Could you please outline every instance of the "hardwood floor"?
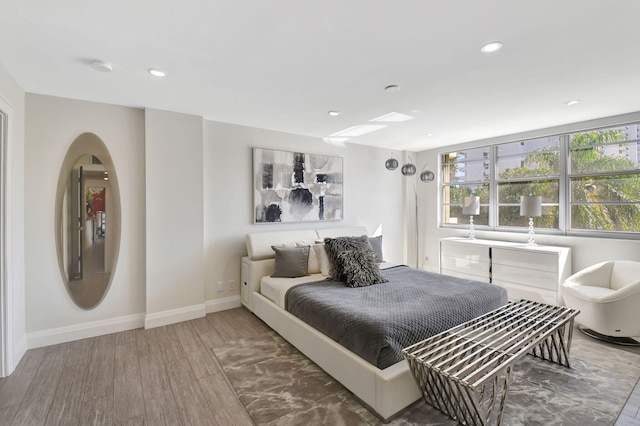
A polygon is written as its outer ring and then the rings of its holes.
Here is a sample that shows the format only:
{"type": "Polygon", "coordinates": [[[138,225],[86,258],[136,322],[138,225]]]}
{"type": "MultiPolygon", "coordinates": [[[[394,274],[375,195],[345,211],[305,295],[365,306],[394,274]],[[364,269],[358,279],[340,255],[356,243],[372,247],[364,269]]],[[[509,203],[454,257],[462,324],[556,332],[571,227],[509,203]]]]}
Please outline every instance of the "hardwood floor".
{"type": "Polygon", "coordinates": [[[200,319],[148,330],[140,329],[42,348],[29,350],[12,376],[0,380],[0,425],[215,425],[235,425],[254,424],[236,395],[212,349],[217,345],[224,345],[230,341],[266,333],[268,329],[261,321],[244,309],[240,309],[212,314],[200,319]]]}

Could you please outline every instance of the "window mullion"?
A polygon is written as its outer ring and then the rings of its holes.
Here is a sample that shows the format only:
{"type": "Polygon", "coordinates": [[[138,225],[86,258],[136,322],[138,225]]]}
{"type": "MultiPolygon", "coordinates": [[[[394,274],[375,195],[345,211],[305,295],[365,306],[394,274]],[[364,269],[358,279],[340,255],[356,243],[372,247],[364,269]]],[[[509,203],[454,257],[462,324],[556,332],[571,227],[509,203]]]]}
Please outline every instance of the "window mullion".
{"type": "Polygon", "coordinates": [[[570,221],[570,180],[568,176],[569,172],[569,160],[570,156],[569,135],[560,135],[560,152],[564,155],[560,155],[559,198],[559,219],[558,223],[560,231],[564,234],[569,229],[570,221]]]}

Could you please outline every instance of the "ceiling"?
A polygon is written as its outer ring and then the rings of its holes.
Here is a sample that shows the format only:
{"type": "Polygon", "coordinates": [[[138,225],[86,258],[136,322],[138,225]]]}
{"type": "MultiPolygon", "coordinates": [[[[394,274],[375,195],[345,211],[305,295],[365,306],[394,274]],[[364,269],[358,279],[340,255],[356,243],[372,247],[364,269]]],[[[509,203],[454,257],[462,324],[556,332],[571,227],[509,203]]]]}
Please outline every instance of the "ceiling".
{"type": "Polygon", "coordinates": [[[350,127],[364,124],[387,124],[386,128],[347,141],[394,149],[422,150],[485,138],[631,112],[640,111],[640,0],[538,0],[534,1],[488,0],[433,1],[429,0],[330,0],[316,1],[284,0],[112,0],[104,3],[92,0],[0,0],[0,61],[26,92],[136,107],[146,107],[199,115],[207,119],[324,138],[350,127]],[[414,117],[407,122],[373,123],[369,120],[394,111],[414,117]],[[489,55],[479,50],[488,41],[502,41],[504,48],[489,55]],[[90,65],[93,60],[107,61],[114,67],[110,73],[96,71],[90,65]],[[153,77],[146,71],[154,66],[169,73],[165,78],[153,77]],[[384,91],[389,84],[401,86],[399,91],[384,91]],[[565,101],[580,99],[577,105],[565,106],[565,101]],[[335,118],[326,113],[331,110],[341,111],[335,118]]]}

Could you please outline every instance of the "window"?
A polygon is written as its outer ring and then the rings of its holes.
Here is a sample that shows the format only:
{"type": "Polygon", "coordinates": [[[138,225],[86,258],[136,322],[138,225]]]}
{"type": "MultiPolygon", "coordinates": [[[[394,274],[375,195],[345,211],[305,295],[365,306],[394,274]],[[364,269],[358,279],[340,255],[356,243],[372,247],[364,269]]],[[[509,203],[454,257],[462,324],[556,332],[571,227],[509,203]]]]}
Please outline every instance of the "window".
{"type": "Polygon", "coordinates": [[[463,198],[468,195],[480,195],[480,215],[474,218],[475,224],[486,229],[501,230],[528,227],[528,219],[519,215],[521,195],[542,195],[542,217],[534,219],[536,228],[558,233],[589,234],[609,236],[624,233],[640,233],[640,123],[630,124],[513,142],[446,153],[441,156],[442,226],[466,225],[469,221],[467,216],[462,214],[463,198]]]}
{"type": "Polygon", "coordinates": [[[640,232],[640,173],[639,152],[640,124],[634,124],[573,134],[569,135],[570,229],[619,232],[640,232]]]}
{"type": "Polygon", "coordinates": [[[560,140],[557,136],[498,145],[496,151],[497,216],[497,225],[501,227],[518,226],[528,226],[528,218],[520,216],[520,195],[542,195],[543,208],[542,217],[536,220],[536,228],[542,228],[559,229],[558,215],[560,180],[560,140]]]}
{"type": "Polygon", "coordinates": [[[480,196],[480,215],[474,218],[474,223],[480,225],[488,225],[489,211],[490,151],[489,147],[447,153],[442,157],[443,183],[442,189],[443,211],[443,222],[447,224],[469,224],[469,217],[461,214],[464,197],[472,194],[480,196]]]}

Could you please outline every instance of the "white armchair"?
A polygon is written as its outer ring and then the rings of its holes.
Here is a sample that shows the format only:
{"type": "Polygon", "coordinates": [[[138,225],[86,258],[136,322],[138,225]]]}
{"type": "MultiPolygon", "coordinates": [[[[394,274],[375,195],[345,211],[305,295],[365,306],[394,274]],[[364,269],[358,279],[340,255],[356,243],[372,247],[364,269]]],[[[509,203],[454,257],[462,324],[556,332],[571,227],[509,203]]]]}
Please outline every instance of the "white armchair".
{"type": "Polygon", "coordinates": [[[627,338],[640,336],[640,262],[630,261],[606,261],[594,265],[582,270],[571,276],[563,283],[562,293],[566,305],[582,311],[575,320],[582,325],[581,329],[590,336],[609,340],[615,343],[634,344],[636,340],[627,338]],[[590,330],[600,335],[593,335],[590,330]],[[614,339],[605,339],[612,336],[614,339]]]}

